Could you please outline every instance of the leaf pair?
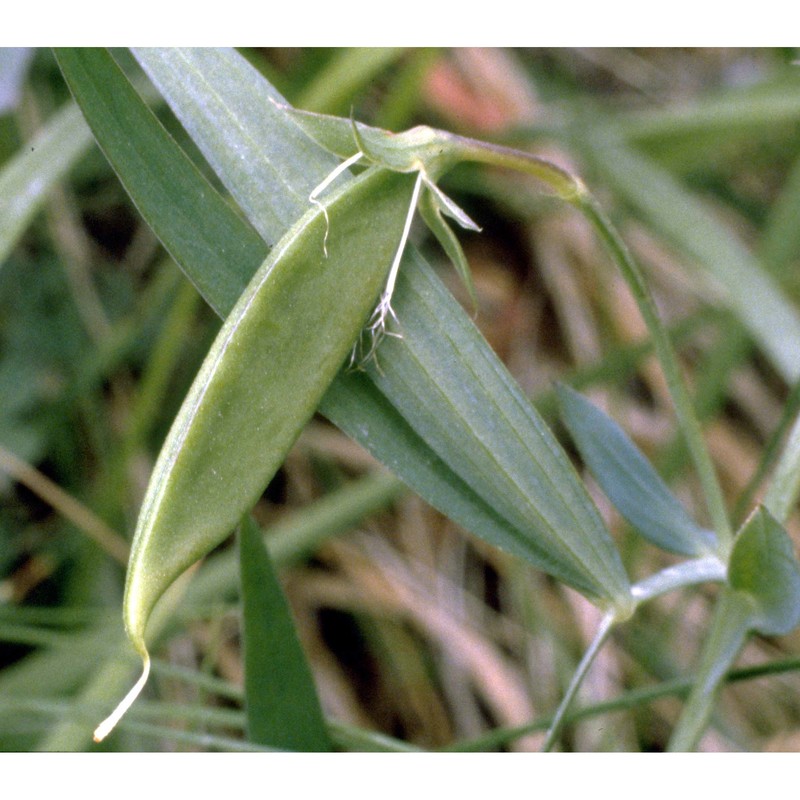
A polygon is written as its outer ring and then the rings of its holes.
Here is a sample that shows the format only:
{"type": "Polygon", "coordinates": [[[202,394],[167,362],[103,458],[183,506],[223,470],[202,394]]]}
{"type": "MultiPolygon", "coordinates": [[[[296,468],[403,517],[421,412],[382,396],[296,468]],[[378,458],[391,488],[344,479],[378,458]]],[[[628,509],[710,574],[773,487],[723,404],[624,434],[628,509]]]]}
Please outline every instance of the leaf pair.
{"type": "Polygon", "coordinates": [[[574,390],[562,385],[558,389],[563,418],[587,466],[621,514],[644,538],[664,550],[698,558],[678,565],[637,585],[638,595],[646,596],[652,587],[676,586],[684,576],[694,582],[702,578],[725,581],[691,694],[670,742],[670,750],[692,750],[708,724],[716,697],[725,676],[750,633],[775,636],[790,633],[800,622],[800,566],[795,558],[793,542],[781,525],[763,505],[753,511],[736,536],[726,565],[719,563],[717,539],[712,532],[697,526],[639,450],[615,422],[574,390]]]}
{"type": "MultiPolygon", "coordinates": [[[[410,485],[467,528],[559,577],[604,607],[628,611],[631,589],[608,531],[560,446],[462,311],[418,257],[410,252],[398,279],[398,302],[404,338],[387,340],[383,370],[368,368],[366,375],[336,375],[374,303],[402,237],[418,175],[374,166],[327,198],[324,211],[307,200],[326,163],[315,148],[298,139],[295,121],[268,101],[275,93],[233,53],[213,51],[143,51],[136,56],[150,68],[192,135],[261,235],[277,244],[252,279],[246,277],[249,262],[263,259],[264,244],[202,177],[144,107],[107,54],[96,51],[58,51],[59,61],[103,148],[139,207],[179,263],[227,320],[193,386],[160,455],[138,522],[126,589],[125,618],[130,637],[143,653],[146,622],[154,603],[176,575],[224,539],[257,498],[316,405],[397,471],[410,485]],[[241,150],[263,140],[262,155],[241,171],[241,150]],[[265,96],[266,126],[247,99],[256,86],[265,96]],[[304,214],[279,241],[280,221],[293,209],[304,214]],[[329,220],[328,259],[322,248],[329,220]]],[[[439,197],[438,213],[450,213],[454,207],[439,197]]]]}

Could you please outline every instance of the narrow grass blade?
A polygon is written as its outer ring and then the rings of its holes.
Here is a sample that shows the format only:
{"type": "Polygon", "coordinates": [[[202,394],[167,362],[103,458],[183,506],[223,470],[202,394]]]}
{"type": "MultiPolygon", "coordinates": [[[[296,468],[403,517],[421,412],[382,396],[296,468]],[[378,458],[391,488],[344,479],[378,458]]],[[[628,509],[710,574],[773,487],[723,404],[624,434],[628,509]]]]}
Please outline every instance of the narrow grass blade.
{"type": "Polygon", "coordinates": [[[56,57],[69,86],[90,125],[95,138],[139,210],[177,263],[181,265],[201,293],[222,317],[228,313],[267,253],[267,248],[254,231],[205,179],[146,106],[107,51],[93,48],[68,49],[55,50],[56,57]],[[191,271],[184,268],[186,264],[193,264],[191,271]]]}
{"type": "Polygon", "coordinates": [[[731,141],[782,125],[793,125],[800,117],[800,85],[796,68],[789,66],[785,75],[771,84],[728,89],[713,96],[706,96],[693,103],[671,104],[666,107],[628,114],[615,122],[614,127],[618,134],[642,147],[663,148],[669,151],[679,150],[682,142],[700,143],[701,153],[704,146],[719,149],[720,141],[731,141]]]}
{"type": "Polygon", "coordinates": [[[403,54],[403,48],[370,48],[360,47],[344,49],[337,53],[316,77],[312,84],[307,87],[298,101],[299,106],[321,112],[334,113],[346,113],[349,109],[349,99],[360,88],[366,86],[403,54]]]}
{"type": "Polygon", "coordinates": [[[753,501],[766,476],[772,471],[772,478],[768,487],[763,503],[778,521],[785,523],[792,508],[797,499],[798,481],[800,474],[800,423],[797,419],[800,415],[800,383],[796,383],[787,397],[778,423],[773,430],[764,447],[757,466],[736,503],[736,517],[742,520],[753,506],[753,501]]]}
{"type": "Polygon", "coordinates": [[[581,140],[581,148],[591,159],[594,168],[625,202],[629,203],[649,224],[696,264],[712,290],[720,292],[728,307],[737,315],[780,374],[791,383],[800,378],[800,314],[748,250],[730,230],[717,221],[706,206],[656,165],[618,140],[600,137],[581,140]]]}
{"type": "Polygon", "coordinates": [[[769,271],[779,278],[791,276],[791,267],[796,264],[800,254],[800,226],[797,221],[800,217],[800,158],[797,158],[787,177],[777,200],[770,210],[758,249],[759,256],[769,271]]]}
{"type": "Polygon", "coordinates": [[[764,498],[764,504],[777,520],[786,521],[800,494],[800,414],[794,422],[770,481],[770,485],[764,498]]]}
{"type": "Polygon", "coordinates": [[[714,551],[714,537],[712,532],[702,528],[692,519],[649,462],[616,422],[577,392],[564,385],[559,385],[558,392],[563,418],[584,460],[603,490],[623,516],[639,533],[654,544],[668,551],[691,556],[701,556],[714,551]]]}
{"type": "Polygon", "coordinates": [[[92,135],[78,107],[72,103],[68,103],[51,117],[39,133],[28,142],[11,161],[5,164],[0,172],[0,267],[56,182],[62,178],[92,143],[92,135]]]}
{"type": "Polygon", "coordinates": [[[238,540],[241,581],[245,678],[245,702],[248,738],[250,742],[286,750],[305,752],[319,752],[331,750],[331,744],[311,674],[299,641],[291,614],[258,527],[246,517],[240,525],[238,540]]]}

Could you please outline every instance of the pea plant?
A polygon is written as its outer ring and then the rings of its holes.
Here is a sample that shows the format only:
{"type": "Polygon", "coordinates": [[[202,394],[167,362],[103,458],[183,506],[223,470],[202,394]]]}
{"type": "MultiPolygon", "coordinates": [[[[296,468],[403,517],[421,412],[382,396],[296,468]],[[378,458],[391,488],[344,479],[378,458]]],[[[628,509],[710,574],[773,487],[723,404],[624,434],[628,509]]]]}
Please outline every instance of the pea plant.
{"type": "MultiPolygon", "coordinates": [[[[345,117],[296,109],[237,52],[226,50],[133,49],[132,55],[214,173],[210,180],[166,129],[109,51],[89,49],[56,49],[57,64],[100,149],[143,218],[210,307],[224,320],[166,436],[141,505],[128,561],[123,604],[124,628],[143,665],[140,677],[115,708],[106,691],[94,741],[101,741],[135,714],[152,667],[150,651],[172,622],[182,592],[213,599],[214,573],[191,571],[235,533],[238,561],[218,561],[238,573],[244,655],[245,743],[284,750],[360,749],[365,740],[327,720],[279,582],[269,534],[251,513],[313,415],[319,412],[389,468],[408,488],[474,537],[574,590],[599,610],[599,624],[549,720],[543,750],[559,748],[577,694],[603,647],[659,598],[678,591],[712,592],[715,610],[668,748],[680,751],[697,748],[712,719],[721,689],[749,636],[786,636],[800,624],[800,568],[786,528],[800,485],[799,425],[787,411],[788,438],[774,462],[767,490],[740,513],[728,507],[670,331],[663,321],[644,273],[593,191],[573,173],[530,152],[420,125],[398,134],[345,117]],[[439,186],[462,166],[519,175],[526,185],[581,217],[604,247],[643,318],[705,506],[705,523],[697,520],[619,424],[565,381],[555,390],[564,437],[557,436],[411,241],[410,231],[419,216],[462,280],[474,310],[479,303],[468,259],[448,219],[478,236],[482,227],[439,186]],[[646,575],[630,575],[626,558],[574,463],[576,455],[640,543],[670,555],[666,565],[646,575]]],[[[772,326],[751,314],[744,318],[753,338],[793,381],[800,375],[798,313],[781,299],[772,326]]],[[[733,286],[730,305],[746,301],[733,286]]],[[[403,749],[405,743],[385,739],[387,749],[403,749]]]]}

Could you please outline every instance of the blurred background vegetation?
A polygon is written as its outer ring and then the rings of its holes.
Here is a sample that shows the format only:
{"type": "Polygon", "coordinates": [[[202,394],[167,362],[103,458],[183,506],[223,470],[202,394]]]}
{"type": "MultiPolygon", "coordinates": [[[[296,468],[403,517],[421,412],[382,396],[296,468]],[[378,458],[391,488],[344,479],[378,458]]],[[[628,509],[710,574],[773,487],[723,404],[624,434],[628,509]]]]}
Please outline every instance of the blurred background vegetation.
{"type": "MultiPolygon", "coordinates": [[[[713,255],[715,242],[738,242],[753,268],[769,276],[796,311],[800,300],[800,77],[797,51],[717,49],[309,49],[246,49],[242,52],[297,107],[354,117],[396,131],[421,123],[533,150],[579,173],[599,196],[646,270],[696,393],[697,403],[731,509],[749,510],[797,402],[796,379],[754,342],[752,318],[771,319],[768,304],[724,301],[740,277],[713,255]]],[[[11,234],[0,219],[0,725],[0,749],[89,749],[92,728],[136,672],[135,662],[118,657],[123,637],[120,610],[126,552],[142,495],[161,442],[219,325],[140,218],[79,120],[58,145],[70,167],[23,230],[11,234]]],[[[470,537],[384,474],[366,453],[320,418],[310,424],[256,509],[263,526],[274,528],[276,557],[327,716],[337,721],[341,746],[379,746],[360,731],[374,731],[422,748],[534,749],[597,622],[597,611],[576,594],[470,537]]],[[[484,230],[461,236],[480,298],[476,323],[560,436],[552,394],[553,380],[567,381],[607,407],[699,518],[703,505],[675,426],[665,386],[634,304],[583,220],[518,178],[464,166],[442,183],[484,230]]],[[[235,578],[206,571],[162,637],[148,694],[103,748],[128,750],[236,749],[242,744],[241,661],[235,578]]],[[[564,739],[572,750],[649,751],[664,748],[706,627],[713,587],[669,596],[647,607],[615,637],[596,663],[581,694],[582,717],[564,739]]],[[[702,747],[707,750],[800,750],[800,639],[795,635],[749,643],[702,747]]],[[[0,51],[0,218],[13,207],[13,161],[70,100],[50,51],[0,51]]],[[[669,563],[635,538],[590,483],[635,578],[669,563]]],[[[468,302],[444,257],[419,226],[414,236],[458,298],[468,302]]],[[[180,127],[153,94],[154,108],[176,138],[202,163],[180,127]]],[[[126,53],[115,55],[141,79],[126,53]]],[[[796,542],[800,528],[793,517],[788,527],[796,542]]]]}

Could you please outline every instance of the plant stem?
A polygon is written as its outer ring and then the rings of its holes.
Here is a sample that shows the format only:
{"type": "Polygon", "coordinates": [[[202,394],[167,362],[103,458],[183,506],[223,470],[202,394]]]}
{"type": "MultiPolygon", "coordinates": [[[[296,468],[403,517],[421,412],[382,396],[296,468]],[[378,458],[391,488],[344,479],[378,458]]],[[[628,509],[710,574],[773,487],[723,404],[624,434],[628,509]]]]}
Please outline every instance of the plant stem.
{"type": "Polygon", "coordinates": [[[544,752],[550,751],[554,745],[562,727],[567,712],[572,701],[596,656],[607,639],[616,621],[614,612],[610,612],[605,615],[593,640],[583,656],[572,678],[569,686],[553,718],[542,748],[544,752]]]}
{"type": "Polygon", "coordinates": [[[654,301],[641,271],[619,235],[599,205],[589,193],[585,192],[576,198],[574,204],[588,219],[607,247],[629,286],[652,337],[657,354],[662,365],[678,419],[701,482],[711,518],[718,537],[718,555],[726,562],[733,540],[733,534],[726,511],[722,491],[696,415],[674,350],[656,309],[654,301]]]}
{"type": "Polygon", "coordinates": [[[681,587],[713,581],[724,581],[726,577],[726,566],[715,556],[702,557],[671,566],[639,582],[632,586],[632,595],[637,604],[641,603],[681,587]]]}
{"type": "Polygon", "coordinates": [[[710,633],[692,690],[670,739],[668,747],[669,752],[686,752],[695,750],[708,725],[717,696],[725,678],[725,674],[735,660],[747,637],[749,623],[752,610],[744,599],[730,588],[726,586],[717,604],[710,633]]]}
{"type": "Polygon", "coordinates": [[[422,752],[419,747],[378,732],[364,729],[337,721],[328,719],[328,728],[330,736],[339,747],[350,752],[422,752]]]}
{"type": "MultiPolygon", "coordinates": [[[[632,690],[614,699],[577,709],[566,714],[564,723],[573,723],[584,719],[627,710],[671,696],[687,696],[691,690],[694,682],[693,677],[666,681],[655,686],[632,690]]],[[[518,739],[549,728],[552,724],[552,718],[542,718],[518,727],[498,728],[474,739],[458,742],[446,748],[447,751],[466,752],[484,752],[504,746],[518,739]]],[[[726,683],[739,682],[787,672],[797,672],[800,668],[800,658],[794,657],[764,664],[731,671],[726,677],[726,683]]]]}
{"type": "Polygon", "coordinates": [[[448,166],[459,161],[470,161],[512,170],[533,176],[546,184],[563,200],[574,203],[586,190],[582,182],[570,173],[555,164],[526,152],[494,144],[454,135],[447,138],[452,148],[443,164],[448,166]]]}

